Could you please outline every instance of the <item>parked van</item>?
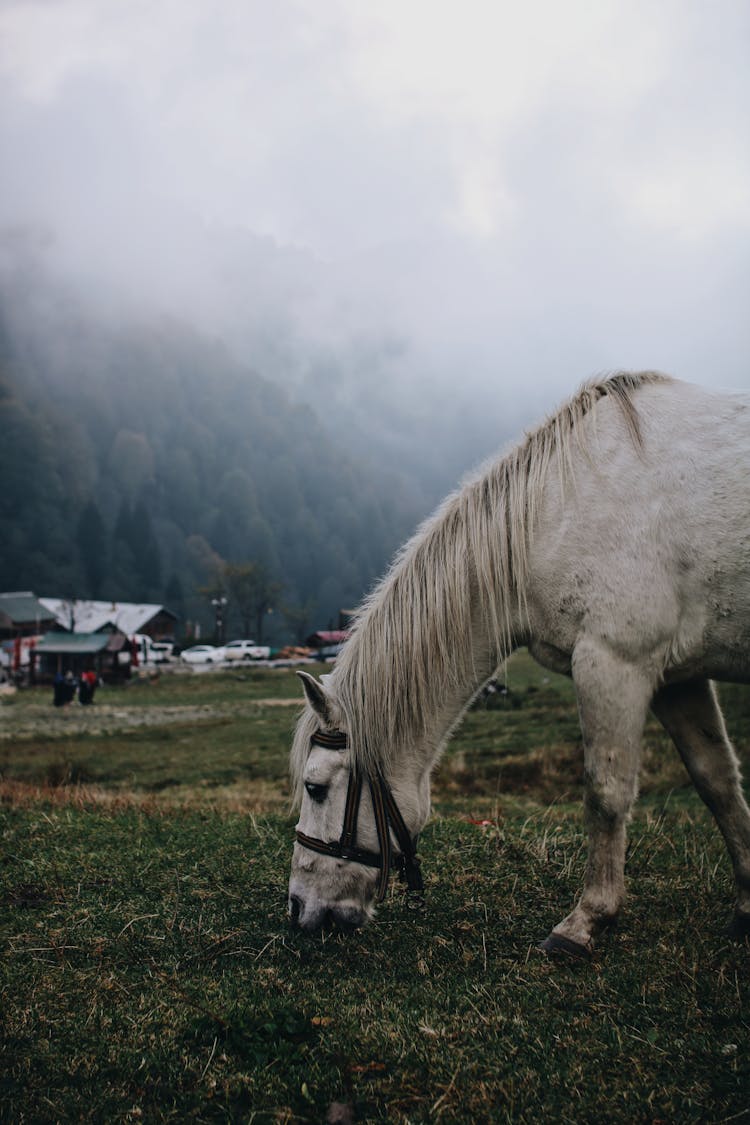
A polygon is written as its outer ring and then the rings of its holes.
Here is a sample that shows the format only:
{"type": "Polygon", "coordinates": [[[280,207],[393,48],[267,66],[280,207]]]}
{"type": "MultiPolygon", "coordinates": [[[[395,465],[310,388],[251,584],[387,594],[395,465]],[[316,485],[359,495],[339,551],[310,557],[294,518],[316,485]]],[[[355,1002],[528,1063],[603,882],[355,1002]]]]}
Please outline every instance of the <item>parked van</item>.
{"type": "Polygon", "coordinates": [[[156,664],[169,662],[173,656],[174,647],[173,643],[155,641],[150,636],[143,634],[135,634],[133,638],[137,646],[139,664],[156,664]]]}

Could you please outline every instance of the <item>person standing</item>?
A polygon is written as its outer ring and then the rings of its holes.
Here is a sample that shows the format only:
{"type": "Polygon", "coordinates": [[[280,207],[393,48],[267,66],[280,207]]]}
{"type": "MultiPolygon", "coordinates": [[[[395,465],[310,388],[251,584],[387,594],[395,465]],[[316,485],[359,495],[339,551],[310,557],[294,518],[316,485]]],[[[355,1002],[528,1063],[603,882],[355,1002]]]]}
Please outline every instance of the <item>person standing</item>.
{"type": "Polygon", "coordinates": [[[63,705],[67,708],[74,699],[78,685],[72,671],[68,669],[65,674],[63,687],[64,693],[63,705]]]}
{"type": "Polygon", "coordinates": [[[53,687],[53,705],[58,708],[65,705],[67,693],[65,683],[65,678],[60,670],[54,676],[53,687]]]}
{"type": "Polygon", "coordinates": [[[82,673],[79,688],[79,700],[82,705],[89,705],[93,704],[95,691],[98,684],[98,678],[96,672],[92,669],[88,669],[82,673]]]}

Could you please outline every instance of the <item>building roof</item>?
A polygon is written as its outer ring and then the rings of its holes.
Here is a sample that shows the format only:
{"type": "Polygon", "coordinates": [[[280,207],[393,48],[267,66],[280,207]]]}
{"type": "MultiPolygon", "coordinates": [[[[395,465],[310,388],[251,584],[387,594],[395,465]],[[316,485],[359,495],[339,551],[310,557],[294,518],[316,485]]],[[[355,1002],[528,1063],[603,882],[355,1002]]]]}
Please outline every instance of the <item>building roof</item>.
{"type": "Polygon", "coordinates": [[[349,630],[319,630],[312,634],[307,639],[307,644],[313,646],[321,646],[343,644],[350,635],[349,630]]]}
{"type": "Polygon", "coordinates": [[[29,624],[41,621],[51,621],[55,615],[49,611],[31,591],[23,592],[0,593],[0,616],[5,616],[14,624],[29,624]]]}
{"type": "Polygon", "coordinates": [[[45,634],[36,646],[35,652],[43,654],[88,655],[99,652],[107,648],[110,639],[107,633],[69,633],[53,632],[45,634]]]}
{"type": "Polygon", "coordinates": [[[38,600],[50,611],[50,616],[54,618],[62,628],[69,630],[72,624],[75,631],[94,633],[108,627],[116,628],[129,636],[142,630],[153,618],[162,612],[175,621],[177,616],[163,605],[43,597],[38,600]]]}

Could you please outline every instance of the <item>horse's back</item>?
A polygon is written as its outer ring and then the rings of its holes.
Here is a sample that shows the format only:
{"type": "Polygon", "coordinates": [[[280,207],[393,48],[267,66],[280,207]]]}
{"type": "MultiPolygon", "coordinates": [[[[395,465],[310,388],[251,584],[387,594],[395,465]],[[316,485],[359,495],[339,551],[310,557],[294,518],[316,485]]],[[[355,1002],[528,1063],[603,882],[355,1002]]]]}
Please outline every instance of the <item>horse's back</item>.
{"type": "Polygon", "coordinates": [[[571,443],[572,475],[563,489],[554,465],[547,478],[541,514],[534,532],[529,597],[532,634],[542,642],[570,653],[583,633],[600,637],[627,658],[655,661],[669,675],[705,674],[717,678],[750,680],[750,395],[717,393],[674,380],[645,385],[634,394],[641,444],[636,443],[615,400],[602,399],[584,423],[581,441],[571,443]]]}

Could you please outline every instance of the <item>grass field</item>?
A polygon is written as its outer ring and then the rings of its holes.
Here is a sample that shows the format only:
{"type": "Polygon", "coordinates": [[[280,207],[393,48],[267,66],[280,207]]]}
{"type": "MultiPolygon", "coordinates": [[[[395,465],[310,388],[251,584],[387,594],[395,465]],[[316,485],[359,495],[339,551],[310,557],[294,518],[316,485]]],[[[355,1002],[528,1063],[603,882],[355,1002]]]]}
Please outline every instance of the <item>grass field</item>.
{"type": "MultiPolygon", "coordinates": [[[[584,853],[580,809],[580,741],[570,685],[518,656],[508,669],[508,693],[468,714],[434,780],[435,814],[420,844],[429,900],[425,912],[409,913],[395,887],[370,928],[350,937],[305,938],[288,930],[284,908],[294,819],[289,817],[286,760],[299,687],[292,673],[257,669],[230,674],[175,676],[99,692],[95,708],[55,712],[47,689],[22,693],[0,705],[2,991],[0,1117],[11,1122],[229,1121],[323,1123],[334,1102],[351,1121],[750,1122],[750,948],[731,944],[722,933],[733,907],[729,866],[719,835],[691,789],[675,753],[655,725],[647,730],[641,798],[631,832],[628,866],[630,897],[618,929],[602,942],[591,965],[547,962],[534,947],[572,903],[582,876],[584,853]]],[[[722,688],[728,724],[750,775],[750,689],[722,688]]]]}

